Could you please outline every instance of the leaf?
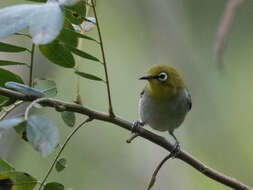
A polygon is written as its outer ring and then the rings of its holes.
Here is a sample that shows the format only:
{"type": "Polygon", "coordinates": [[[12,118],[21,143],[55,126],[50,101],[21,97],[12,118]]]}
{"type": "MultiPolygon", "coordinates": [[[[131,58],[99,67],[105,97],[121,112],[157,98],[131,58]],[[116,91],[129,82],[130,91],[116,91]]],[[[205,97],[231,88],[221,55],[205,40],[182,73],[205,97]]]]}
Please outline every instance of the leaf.
{"type": "Polygon", "coordinates": [[[33,43],[37,45],[40,44],[47,44],[53,41],[59,34],[62,28],[64,20],[64,12],[61,7],[61,4],[56,1],[49,1],[49,3],[37,4],[23,4],[15,5],[7,7],[0,9],[0,38],[4,38],[17,32],[29,26],[29,30],[32,37],[33,43]]]}
{"type": "Polygon", "coordinates": [[[73,53],[81,57],[95,61],[99,62],[101,61],[97,58],[85,52],[75,48],[76,47],[72,47],[66,44],[65,45],[67,49],[68,49],[73,53]]]}
{"type": "Polygon", "coordinates": [[[76,65],[75,64],[74,58],[69,49],[65,48],[63,44],[60,44],[58,40],[55,40],[55,41],[49,44],[45,45],[40,45],[39,48],[41,53],[49,60],[55,64],[67,68],[72,68],[76,65]]]}
{"type": "Polygon", "coordinates": [[[14,82],[7,82],[6,81],[5,86],[8,88],[19,92],[25,95],[30,96],[41,97],[45,97],[45,94],[36,89],[23,84],[18,83],[14,82]]]}
{"type": "Polygon", "coordinates": [[[41,2],[47,2],[47,0],[25,0],[28,1],[39,2],[43,3],[41,2]]]}
{"type": "Polygon", "coordinates": [[[58,160],[55,166],[56,170],[59,172],[60,172],[66,168],[67,166],[67,160],[64,158],[62,158],[58,160]]]}
{"type": "Polygon", "coordinates": [[[5,60],[0,60],[0,66],[4,66],[17,65],[26,65],[26,63],[17,62],[5,60]]]}
{"type": "Polygon", "coordinates": [[[83,34],[76,32],[73,30],[68,29],[64,28],[63,31],[70,33],[68,34],[74,36],[78,38],[89,39],[87,40],[97,41],[95,39],[83,34]]]}
{"type": "Polygon", "coordinates": [[[26,128],[27,122],[25,122],[27,121],[23,122],[14,127],[15,130],[18,134],[23,140],[28,141],[26,132],[26,128]]]}
{"type": "Polygon", "coordinates": [[[28,174],[23,172],[18,172],[13,171],[13,172],[0,173],[0,184],[1,190],[33,190],[35,186],[36,186],[38,182],[35,178],[28,174]]]}
{"type": "Polygon", "coordinates": [[[10,99],[6,97],[2,96],[0,96],[0,112],[2,107],[10,105],[12,102],[11,100],[11,103],[9,103],[10,101],[10,99]]]}
{"type": "Polygon", "coordinates": [[[57,39],[58,40],[64,43],[66,43],[74,47],[77,47],[78,43],[78,37],[72,34],[70,31],[74,30],[74,29],[71,23],[65,20],[63,29],[57,39]]]}
{"type": "Polygon", "coordinates": [[[23,85],[23,82],[21,78],[17,75],[7,70],[0,68],[0,85],[1,87],[5,87],[5,83],[11,81],[19,83],[22,83],[23,85]]]}
{"type": "Polygon", "coordinates": [[[64,186],[62,184],[55,182],[50,182],[52,183],[48,183],[44,186],[44,190],[64,190],[64,186]]]}
{"type": "Polygon", "coordinates": [[[20,117],[13,117],[15,118],[5,119],[0,121],[0,129],[8,129],[13,127],[24,121],[24,119],[20,117]]]}
{"type": "Polygon", "coordinates": [[[61,111],[61,116],[63,120],[67,126],[72,127],[75,125],[76,119],[74,112],[64,111],[62,113],[61,111]]]}
{"type": "MultiPolygon", "coordinates": [[[[15,81],[13,82],[23,83],[22,79],[17,75],[7,70],[0,68],[0,87],[5,87],[5,83],[9,81],[15,81]]],[[[0,105],[1,103],[0,107],[5,106],[7,106],[15,102],[15,99],[7,98],[9,97],[0,96],[0,105]]]]}
{"type": "Polygon", "coordinates": [[[58,130],[46,117],[38,115],[33,115],[28,118],[27,125],[27,135],[29,142],[31,142],[33,146],[36,150],[41,152],[43,156],[46,156],[52,153],[54,149],[58,144],[59,140],[59,134],[58,130]]]}
{"type": "Polygon", "coordinates": [[[76,74],[84,78],[97,81],[104,81],[104,80],[94,75],[82,72],[75,71],[76,74]]]}
{"type": "Polygon", "coordinates": [[[1,158],[0,159],[0,174],[7,172],[14,171],[14,168],[7,163],[6,161],[1,158]]]}
{"type": "Polygon", "coordinates": [[[64,7],[65,11],[65,17],[72,23],[77,25],[81,24],[84,20],[86,13],[86,5],[84,1],[82,1],[73,6],[69,7],[66,6],[64,7]]]}
{"type": "Polygon", "coordinates": [[[4,134],[5,132],[6,134],[6,131],[18,125],[24,121],[24,119],[19,117],[13,117],[15,118],[5,119],[0,121],[0,139],[4,134]]]}
{"type": "Polygon", "coordinates": [[[13,45],[1,42],[0,43],[0,51],[3,52],[22,52],[27,50],[26,48],[13,45]]]}
{"type": "Polygon", "coordinates": [[[36,79],[34,83],[34,88],[40,91],[41,92],[43,92],[46,96],[51,97],[55,97],[57,94],[56,84],[53,80],[43,79],[36,79]]]}

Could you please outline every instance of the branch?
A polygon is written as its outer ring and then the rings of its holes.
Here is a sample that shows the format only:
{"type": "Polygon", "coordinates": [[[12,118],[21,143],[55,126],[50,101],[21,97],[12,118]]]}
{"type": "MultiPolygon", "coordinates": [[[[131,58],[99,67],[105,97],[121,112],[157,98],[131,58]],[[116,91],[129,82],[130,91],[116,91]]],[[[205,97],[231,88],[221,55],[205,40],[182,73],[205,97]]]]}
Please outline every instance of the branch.
{"type": "Polygon", "coordinates": [[[77,126],[69,135],[66,139],[64,143],[54,160],[46,175],[41,183],[39,189],[37,190],[41,190],[41,189],[44,185],[44,184],[52,171],[58,160],[61,154],[68,143],[74,134],[85,124],[91,121],[92,119],[89,118],[87,119],[77,126]]]}
{"type": "Polygon", "coordinates": [[[32,87],[33,81],[33,73],[34,59],[35,48],[35,44],[33,42],[32,46],[31,55],[30,67],[29,76],[29,86],[32,87]]]}
{"type": "MultiPolygon", "coordinates": [[[[121,118],[116,116],[112,118],[109,114],[101,113],[78,104],[65,102],[55,99],[50,98],[41,103],[43,106],[54,107],[58,111],[69,111],[78,113],[86,115],[90,118],[107,122],[112,123],[127,130],[131,131],[132,127],[132,123],[121,118]]],[[[191,166],[203,174],[212,179],[216,181],[234,189],[241,190],[253,190],[252,188],[233,178],[225,175],[209,167],[198,160],[185,151],[182,150],[178,153],[177,158],[183,161],[191,166]]],[[[136,129],[138,135],[159,146],[170,152],[173,151],[173,145],[169,142],[163,137],[155,134],[141,127],[136,129]]],[[[33,101],[41,97],[33,97],[27,96],[18,92],[3,88],[0,87],[0,95],[6,96],[12,98],[19,100],[28,101],[33,101]]]]}
{"type": "Polygon", "coordinates": [[[94,14],[96,21],[97,30],[99,38],[101,53],[102,54],[104,70],[105,74],[107,90],[109,106],[109,113],[111,117],[114,117],[115,116],[113,111],[112,104],[110,89],[108,73],[107,68],[106,60],[105,56],[103,43],[102,38],[102,36],[100,28],[99,21],[97,15],[95,6],[94,1],[95,0],[91,0],[92,5],[91,5],[93,9],[94,14]]]}
{"type": "Polygon", "coordinates": [[[236,11],[240,4],[241,4],[245,1],[243,0],[228,0],[223,18],[221,20],[218,28],[216,40],[215,45],[215,54],[217,58],[218,62],[218,66],[221,68],[223,68],[223,55],[226,44],[226,38],[231,27],[236,11]]]}

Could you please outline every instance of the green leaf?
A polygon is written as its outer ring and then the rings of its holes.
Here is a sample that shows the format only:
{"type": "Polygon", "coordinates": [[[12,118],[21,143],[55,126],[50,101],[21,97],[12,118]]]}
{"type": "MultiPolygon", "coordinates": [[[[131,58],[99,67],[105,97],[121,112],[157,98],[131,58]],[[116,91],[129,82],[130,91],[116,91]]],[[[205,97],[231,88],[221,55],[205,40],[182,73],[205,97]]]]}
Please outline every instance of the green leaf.
{"type": "Polygon", "coordinates": [[[57,38],[60,41],[64,43],[66,43],[74,47],[77,47],[78,43],[78,37],[74,35],[72,35],[74,34],[70,32],[74,30],[74,29],[71,23],[65,20],[64,25],[64,26],[61,32],[57,38]]]}
{"type": "Polygon", "coordinates": [[[26,0],[28,1],[39,2],[43,3],[41,2],[47,2],[47,0],[26,0]]]}
{"type": "Polygon", "coordinates": [[[0,174],[12,171],[14,171],[14,168],[7,163],[6,161],[1,158],[0,159],[0,174]]]}
{"type": "Polygon", "coordinates": [[[13,118],[5,119],[0,121],[0,137],[4,131],[14,127],[23,122],[24,120],[24,119],[19,117],[15,117],[13,118]]]}
{"type": "MultiPolygon", "coordinates": [[[[5,83],[9,81],[17,82],[19,83],[23,83],[22,79],[17,75],[5,69],[0,68],[0,87],[5,87],[5,83]]],[[[0,107],[5,106],[7,106],[15,102],[15,99],[7,98],[9,97],[0,96],[0,105],[1,103],[0,107]]]]}
{"type": "Polygon", "coordinates": [[[73,68],[75,65],[75,61],[73,55],[72,55],[70,50],[63,46],[65,45],[61,44],[60,44],[58,40],[56,40],[51,43],[44,45],[40,45],[39,48],[41,53],[49,60],[55,64],[67,68],[73,68]]]}
{"type": "Polygon", "coordinates": [[[28,118],[27,125],[27,135],[29,142],[31,142],[33,146],[36,150],[41,152],[43,156],[46,156],[52,153],[54,149],[58,144],[59,140],[59,133],[57,128],[53,125],[51,121],[46,118],[46,117],[38,115],[33,115],[28,118]]]}
{"type": "Polygon", "coordinates": [[[23,172],[18,172],[12,171],[14,172],[10,172],[2,173],[0,175],[0,189],[3,190],[33,190],[37,184],[38,181],[35,178],[28,174],[23,172]]]}
{"type": "Polygon", "coordinates": [[[11,128],[14,128],[23,139],[27,141],[26,135],[24,131],[25,129],[24,127],[26,122],[24,122],[24,119],[20,117],[13,117],[15,118],[11,118],[5,119],[0,121],[0,139],[2,135],[3,136],[5,132],[11,128]]]}
{"type": "Polygon", "coordinates": [[[13,45],[1,42],[0,43],[0,51],[3,52],[22,52],[27,50],[26,48],[13,45]]]}
{"type": "Polygon", "coordinates": [[[75,73],[80,76],[87,79],[98,81],[104,81],[104,80],[94,75],[82,72],[80,72],[76,71],[75,73]]]}
{"type": "Polygon", "coordinates": [[[5,106],[8,106],[9,104],[9,98],[8,97],[0,96],[0,110],[1,112],[1,108],[5,106]]]}
{"type": "Polygon", "coordinates": [[[18,134],[23,140],[28,141],[26,133],[26,125],[27,125],[26,121],[24,122],[23,122],[14,127],[15,130],[18,134]]]}
{"type": "Polygon", "coordinates": [[[86,3],[84,1],[80,1],[80,2],[73,6],[69,7],[65,6],[64,9],[65,7],[65,17],[72,23],[78,25],[82,23],[83,22],[86,15],[86,3]]]}
{"type": "Polygon", "coordinates": [[[95,39],[83,34],[76,32],[73,30],[68,29],[64,28],[63,31],[67,32],[68,34],[76,37],[77,38],[81,38],[90,40],[94,41],[98,41],[96,40],[95,39]]]}
{"type": "Polygon", "coordinates": [[[41,92],[43,92],[46,96],[51,97],[55,97],[57,94],[56,84],[53,80],[45,79],[36,79],[34,83],[34,88],[40,91],[41,92]]]}
{"type": "Polygon", "coordinates": [[[0,60],[0,66],[4,66],[17,65],[26,65],[26,63],[17,62],[5,60],[0,60]]]}
{"type": "Polygon", "coordinates": [[[18,83],[14,82],[7,82],[6,81],[5,86],[8,88],[19,92],[25,95],[39,97],[45,97],[45,94],[36,89],[23,84],[18,83]]]}
{"type": "Polygon", "coordinates": [[[45,185],[43,190],[64,190],[64,186],[62,184],[55,182],[50,182],[52,183],[48,183],[45,185]]]}
{"type": "Polygon", "coordinates": [[[65,44],[67,49],[68,49],[73,53],[81,57],[95,61],[99,62],[101,61],[97,58],[85,52],[75,48],[76,47],[72,47],[70,46],[65,44]]]}
{"type": "Polygon", "coordinates": [[[59,172],[60,172],[66,168],[67,166],[67,160],[64,158],[62,158],[58,160],[55,166],[56,170],[59,172]]]}
{"type": "Polygon", "coordinates": [[[72,127],[75,125],[76,119],[74,112],[64,111],[62,113],[61,111],[61,116],[63,120],[67,126],[72,127]]]}
{"type": "Polygon", "coordinates": [[[23,82],[21,78],[17,75],[5,69],[0,68],[0,85],[1,87],[5,87],[5,83],[10,81],[20,83],[24,84],[23,83],[23,82]]]}

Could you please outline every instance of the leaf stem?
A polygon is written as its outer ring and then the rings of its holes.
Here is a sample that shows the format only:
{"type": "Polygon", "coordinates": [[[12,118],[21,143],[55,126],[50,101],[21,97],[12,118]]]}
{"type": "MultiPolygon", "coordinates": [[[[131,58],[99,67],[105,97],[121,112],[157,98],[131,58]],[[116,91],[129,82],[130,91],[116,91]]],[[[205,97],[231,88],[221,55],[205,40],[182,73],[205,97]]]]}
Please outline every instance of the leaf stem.
{"type": "Polygon", "coordinates": [[[34,104],[47,100],[51,99],[47,97],[45,98],[39,98],[34,101],[29,104],[31,105],[28,105],[25,111],[25,117],[24,115],[26,121],[28,118],[29,112],[31,108],[32,108],[34,104]]]}
{"type": "Polygon", "coordinates": [[[105,55],[103,43],[102,36],[99,23],[97,15],[95,6],[94,1],[95,0],[91,0],[91,3],[93,10],[96,21],[97,30],[99,37],[100,47],[103,60],[104,71],[105,73],[106,82],[108,98],[109,106],[109,113],[111,117],[115,117],[115,115],[113,111],[111,96],[109,81],[108,73],[107,68],[106,60],[105,55]]]}
{"type": "Polygon", "coordinates": [[[29,86],[32,87],[33,79],[33,72],[34,58],[35,49],[35,45],[33,42],[32,46],[31,55],[30,67],[29,80],[29,86]]]}
{"type": "Polygon", "coordinates": [[[155,183],[156,179],[156,177],[159,171],[165,162],[171,158],[172,158],[173,154],[171,153],[165,157],[159,164],[152,175],[152,177],[149,184],[148,189],[149,190],[152,188],[155,183]]]}
{"type": "Polygon", "coordinates": [[[38,190],[41,190],[42,187],[51,173],[58,159],[66,146],[70,140],[73,135],[85,124],[93,120],[92,118],[89,118],[87,119],[80,124],[69,134],[61,148],[54,160],[46,175],[42,181],[38,190]]]}
{"type": "MultiPolygon", "coordinates": [[[[76,101],[74,101],[78,104],[82,104],[80,92],[80,76],[77,76],[77,82],[76,87],[77,85],[77,90],[76,101]]],[[[78,47],[78,49],[82,49],[83,44],[83,40],[79,40],[78,47]]],[[[86,17],[87,17],[89,10],[90,6],[86,3],[86,17]]],[[[76,67],[76,71],[80,71],[80,62],[79,60],[76,67]]],[[[81,34],[84,34],[85,31],[82,28],[80,24],[81,32],[80,30],[81,34]]],[[[83,22],[85,25],[86,21],[84,17],[84,22],[83,22]]],[[[88,4],[90,1],[91,0],[88,0],[88,4]]]]}
{"type": "Polygon", "coordinates": [[[4,113],[0,116],[0,120],[6,119],[4,118],[13,110],[25,102],[23,101],[18,101],[16,102],[3,112],[4,113]]]}

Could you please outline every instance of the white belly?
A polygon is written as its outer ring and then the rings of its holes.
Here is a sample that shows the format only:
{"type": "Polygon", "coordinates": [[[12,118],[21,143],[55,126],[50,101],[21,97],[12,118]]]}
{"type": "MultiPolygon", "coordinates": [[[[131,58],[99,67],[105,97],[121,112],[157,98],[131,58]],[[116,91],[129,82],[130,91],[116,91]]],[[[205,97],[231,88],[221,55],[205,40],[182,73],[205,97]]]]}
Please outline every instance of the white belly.
{"type": "Polygon", "coordinates": [[[173,132],[174,129],[180,126],[189,110],[188,99],[189,101],[189,94],[186,90],[182,90],[176,97],[167,101],[159,101],[152,99],[151,98],[145,90],[144,93],[141,98],[139,102],[139,113],[141,121],[148,125],[154,129],[161,131],[169,131],[173,132]]]}

